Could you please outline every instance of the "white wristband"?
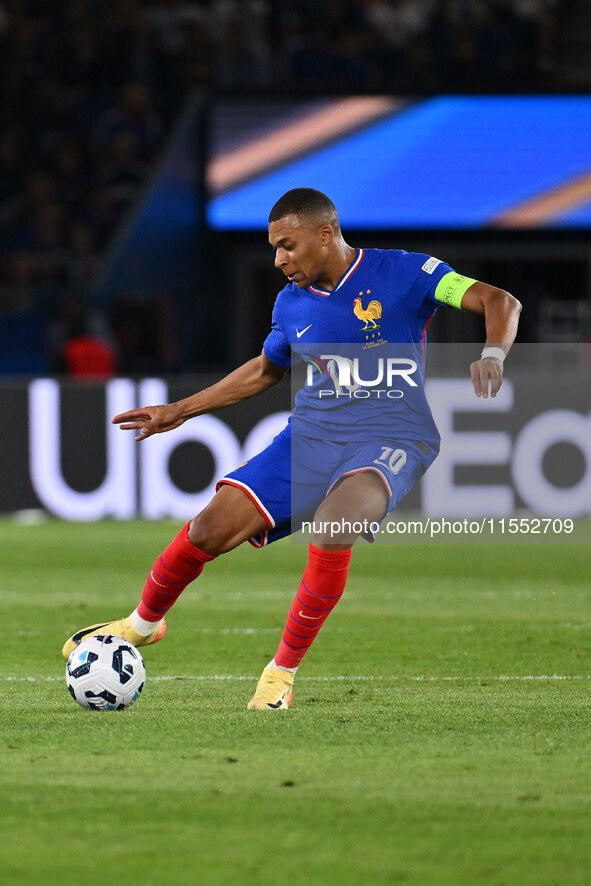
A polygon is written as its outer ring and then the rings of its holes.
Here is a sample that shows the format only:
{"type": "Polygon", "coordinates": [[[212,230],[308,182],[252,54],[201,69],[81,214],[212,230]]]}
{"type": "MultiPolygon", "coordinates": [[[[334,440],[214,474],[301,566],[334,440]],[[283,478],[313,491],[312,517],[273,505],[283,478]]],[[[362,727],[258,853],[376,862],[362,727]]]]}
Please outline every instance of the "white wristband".
{"type": "Polygon", "coordinates": [[[488,357],[497,358],[502,364],[506,356],[506,355],[503,349],[499,347],[491,346],[486,346],[482,351],[481,356],[481,360],[488,357]]]}

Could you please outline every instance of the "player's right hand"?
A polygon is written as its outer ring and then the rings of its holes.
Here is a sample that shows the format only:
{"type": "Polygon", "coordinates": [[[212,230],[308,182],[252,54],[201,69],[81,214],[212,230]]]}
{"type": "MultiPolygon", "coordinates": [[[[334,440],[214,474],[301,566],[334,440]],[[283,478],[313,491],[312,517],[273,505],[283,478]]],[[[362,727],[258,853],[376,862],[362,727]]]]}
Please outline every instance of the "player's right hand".
{"type": "Polygon", "coordinates": [[[140,431],[134,439],[139,442],[156,433],[162,433],[176,428],[183,424],[185,419],[179,415],[178,404],[159,405],[143,407],[127,411],[113,417],[112,423],[120,425],[122,430],[129,430],[140,431]]]}
{"type": "Polygon", "coordinates": [[[487,357],[474,362],[470,366],[471,378],[476,396],[486,398],[489,396],[489,382],[490,384],[490,395],[494,398],[498,392],[501,386],[503,378],[503,365],[500,360],[494,357],[487,357]]]}

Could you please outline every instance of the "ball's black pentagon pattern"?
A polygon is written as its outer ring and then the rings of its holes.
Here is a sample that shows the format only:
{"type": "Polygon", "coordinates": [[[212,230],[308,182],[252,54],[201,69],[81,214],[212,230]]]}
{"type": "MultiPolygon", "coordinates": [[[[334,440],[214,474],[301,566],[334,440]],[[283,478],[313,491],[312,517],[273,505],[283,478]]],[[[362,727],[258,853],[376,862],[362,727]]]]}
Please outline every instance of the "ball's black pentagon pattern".
{"type": "Polygon", "coordinates": [[[98,655],[92,652],[89,652],[85,662],[79,665],[72,670],[69,665],[69,660],[68,663],[68,672],[73,678],[77,679],[86,675],[89,673],[93,663],[98,660],[98,655]]]}
{"type": "Polygon", "coordinates": [[[83,639],[73,652],[66,666],[66,679],[69,691],[75,701],[82,706],[94,710],[122,710],[130,706],[139,696],[144,688],[145,678],[145,669],[141,655],[135,647],[120,637],[108,634],[99,634],[83,639]]]}

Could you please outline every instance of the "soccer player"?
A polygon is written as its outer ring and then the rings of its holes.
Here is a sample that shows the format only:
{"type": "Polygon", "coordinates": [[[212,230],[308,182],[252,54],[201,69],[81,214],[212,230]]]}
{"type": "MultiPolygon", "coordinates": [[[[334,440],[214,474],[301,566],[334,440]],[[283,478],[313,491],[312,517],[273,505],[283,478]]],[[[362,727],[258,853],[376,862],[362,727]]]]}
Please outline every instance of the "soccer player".
{"type": "Polygon", "coordinates": [[[444,262],[426,255],[396,250],[353,248],[344,241],[335,205],[323,193],[309,188],[296,188],[283,195],[270,211],[268,231],[276,266],[288,279],[274,306],[272,327],[260,353],[214,385],[178,402],[131,410],[112,418],[124,430],[135,430],[137,442],[178,427],[186,420],[246,400],[278,383],[291,365],[301,359],[308,361],[308,382],[298,394],[292,420],[265,450],[220,480],[217,492],[205,509],[186,524],[154,563],[136,609],[127,618],[91,626],[74,634],[62,648],[65,659],[84,637],[108,631],[141,646],[158,642],[166,631],[165,615],[187,585],[199,576],[208,562],[247,541],[259,548],[292,531],[294,516],[313,515],[307,562],[275,656],[263,672],[248,709],[273,710],[289,708],[296,669],[344,591],[353,545],[359,535],[359,525],[370,526],[367,537],[424,473],[437,455],[440,440],[424,395],[421,358],[427,324],[440,304],[485,315],[486,342],[480,358],[469,367],[477,397],[496,396],[502,382],[504,359],[516,335],[521,304],[507,292],[459,274],[444,262]],[[359,389],[360,364],[345,355],[348,347],[367,358],[387,352],[387,343],[403,343],[404,354],[394,362],[402,397],[370,404],[351,397],[359,389]],[[310,352],[310,342],[331,343],[331,364],[310,352]],[[295,484],[299,497],[291,495],[295,484]]]}

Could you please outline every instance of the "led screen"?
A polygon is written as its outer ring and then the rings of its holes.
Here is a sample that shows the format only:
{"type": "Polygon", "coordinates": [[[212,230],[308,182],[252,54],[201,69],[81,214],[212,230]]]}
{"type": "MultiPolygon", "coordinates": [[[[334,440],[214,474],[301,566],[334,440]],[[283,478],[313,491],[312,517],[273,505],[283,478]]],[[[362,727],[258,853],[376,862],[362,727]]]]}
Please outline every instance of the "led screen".
{"type": "Polygon", "coordinates": [[[591,228],[591,96],[447,96],[420,100],[385,97],[356,97],[280,104],[261,101],[221,102],[215,108],[207,176],[209,189],[208,222],[215,229],[265,229],[269,208],[287,189],[306,185],[326,192],[337,205],[343,226],[354,229],[591,228]]]}

